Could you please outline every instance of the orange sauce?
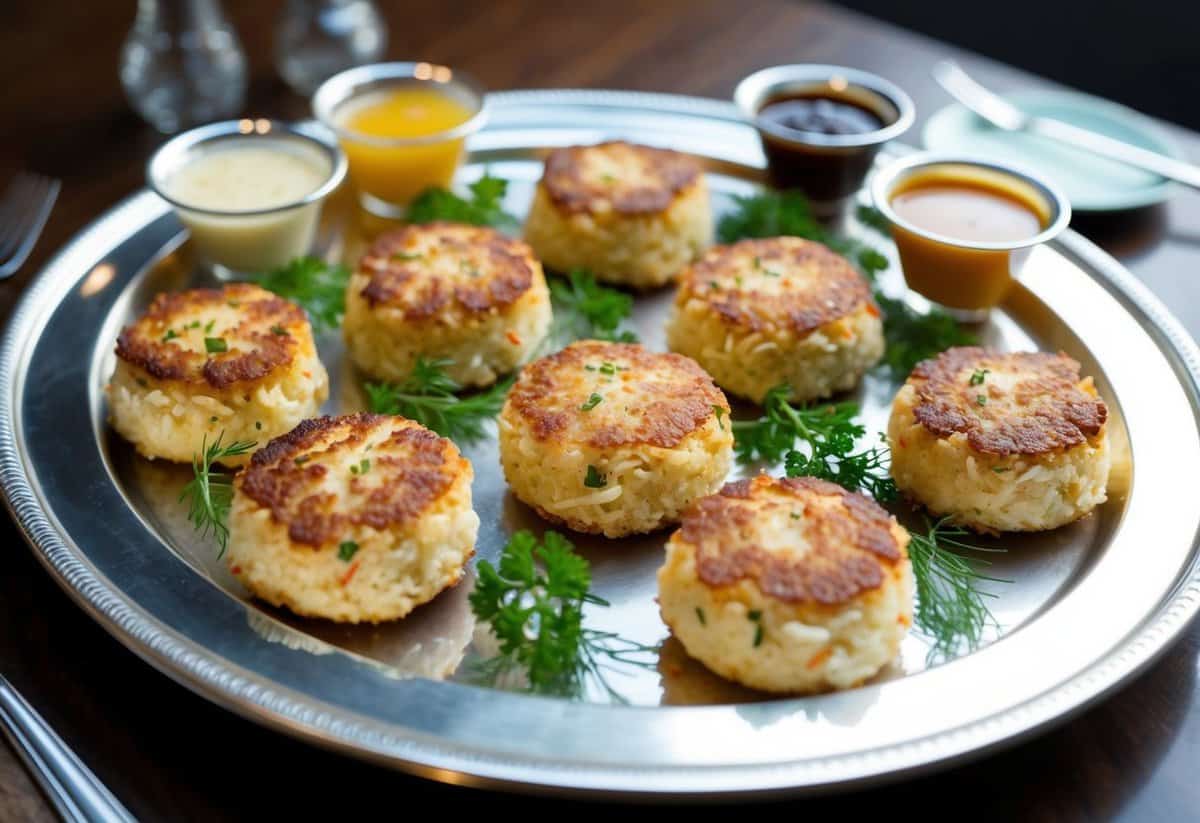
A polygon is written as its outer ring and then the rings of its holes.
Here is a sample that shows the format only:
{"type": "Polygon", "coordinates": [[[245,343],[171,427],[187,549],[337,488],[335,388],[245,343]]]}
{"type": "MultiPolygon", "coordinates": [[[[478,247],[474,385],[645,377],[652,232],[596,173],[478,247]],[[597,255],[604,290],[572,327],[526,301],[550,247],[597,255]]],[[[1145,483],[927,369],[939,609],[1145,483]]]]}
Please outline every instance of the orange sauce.
{"type": "Polygon", "coordinates": [[[355,134],[384,141],[432,137],[460,126],[475,114],[475,110],[435,87],[420,85],[398,85],[385,91],[372,92],[345,102],[337,113],[338,126],[346,133],[341,136],[341,145],[347,156],[350,175],[360,190],[390,204],[404,205],[423,190],[432,186],[448,186],[462,158],[464,139],[460,138],[389,145],[385,143],[355,139],[355,134]]]}
{"type": "Polygon", "coordinates": [[[1027,255],[1027,242],[1041,232],[1050,220],[1050,206],[1037,190],[1020,179],[987,169],[951,164],[923,169],[904,179],[890,192],[890,205],[898,217],[917,230],[946,239],[939,240],[895,223],[892,229],[908,285],[927,298],[948,307],[967,310],[989,309],[1001,303],[1014,282],[1016,271],[1027,255]],[[1012,248],[976,249],[961,244],[992,243],[1012,248]]]}

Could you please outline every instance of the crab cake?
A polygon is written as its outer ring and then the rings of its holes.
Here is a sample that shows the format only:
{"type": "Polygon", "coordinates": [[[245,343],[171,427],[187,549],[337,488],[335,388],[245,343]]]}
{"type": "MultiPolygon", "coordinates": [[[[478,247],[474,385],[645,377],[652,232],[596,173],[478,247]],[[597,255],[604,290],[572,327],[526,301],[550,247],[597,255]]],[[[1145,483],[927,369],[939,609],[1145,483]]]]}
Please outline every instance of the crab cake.
{"type": "Polygon", "coordinates": [[[615,537],[651,531],[674,522],[691,502],[718,489],[730,468],[733,440],[727,399],[696,363],[680,355],[652,353],[635,344],[582,341],[524,367],[499,416],[499,452],[505,475],[514,495],[547,519],[575,530],[615,537]]]}
{"type": "Polygon", "coordinates": [[[234,481],[234,497],[229,519],[228,563],[231,571],[259,598],[298,614],[344,622],[377,622],[400,618],[460,580],[474,549],[479,520],[472,508],[472,467],[452,442],[403,417],[362,414],[308,420],[260,449],[234,481]]]}
{"type": "Polygon", "coordinates": [[[1055,528],[1080,518],[1105,501],[1110,459],[1106,425],[1107,410],[1090,377],[1080,378],[1080,364],[1062,353],[1003,353],[975,347],[953,348],[917,366],[894,400],[888,431],[891,450],[891,472],[901,490],[935,514],[951,516],[955,521],[980,531],[1035,531],[1055,528]]]}
{"type": "Polygon", "coordinates": [[[674,151],[617,141],[588,146],[572,146],[554,150],[548,157],[525,224],[525,236],[545,265],[562,273],[578,267],[591,270],[599,280],[641,289],[660,286],[671,281],[675,274],[702,253],[711,243],[713,224],[709,194],[702,170],[695,159],[674,151]]]}
{"type": "Polygon", "coordinates": [[[669,538],[665,563],[658,573],[659,603],[663,619],[690,655],[724,677],[755,689],[782,693],[806,693],[847,688],[863,683],[895,658],[912,620],[914,582],[907,551],[909,533],[871,499],[826,481],[806,477],[777,479],[761,475],[726,485],[719,494],[699,500],[683,517],[681,528],[669,538]]]}
{"type": "Polygon", "coordinates": [[[446,372],[462,386],[486,386],[523,363],[547,334],[551,319],[550,299],[542,268],[526,244],[486,227],[444,222],[408,226],[379,236],[363,257],[347,288],[344,333],[348,351],[355,364],[372,378],[399,383],[410,375],[418,358],[450,360],[446,372]]]}
{"type": "Polygon", "coordinates": [[[780,384],[789,384],[794,402],[818,399],[852,388],[884,352],[883,324],[867,283],[850,263],[821,244],[793,237],[746,240],[714,248],[682,274],[666,330],[669,349],[694,357],[725,390],[761,403],[769,390],[780,384]]]}
{"type": "MultiPolygon", "coordinates": [[[[311,328],[302,308],[251,284],[232,284],[219,289],[199,289],[156,296],[146,313],[120,332],[116,347],[117,364],[107,388],[110,416],[114,428],[144,456],[186,462],[220,436],[226,444],[236,440],[261,442],[287,431],[316,412],[328,393],[328,377],[315,349],[311,328]]],[[[249,458],[243,457],[224,461],[236,465],[249,458]]]]}

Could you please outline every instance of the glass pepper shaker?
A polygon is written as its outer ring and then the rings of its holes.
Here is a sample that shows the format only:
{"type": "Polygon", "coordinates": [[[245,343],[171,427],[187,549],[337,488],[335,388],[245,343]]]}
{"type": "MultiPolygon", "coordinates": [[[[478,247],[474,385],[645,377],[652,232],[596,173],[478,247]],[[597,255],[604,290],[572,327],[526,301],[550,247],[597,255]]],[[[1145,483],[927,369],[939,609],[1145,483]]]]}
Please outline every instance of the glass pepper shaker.
{"type": "Polygon", "coordinates": [[[246,60],[237,37],[218,0],[139,0],[135,22],[123,46],[120,65],[120,77],[126,96],[135,110],[160,132],[171,133],[203,123],[230,118],[242,110],[247,84],[246,60]]]}
{"type": "Polygon", "coordinates": [[[380,60],[386,48],[388,31],[372,0],[288,0],[275,31],[275,65],[281,76],[297,94],[310,96],[323,81],[345,69],[380,60]]]}

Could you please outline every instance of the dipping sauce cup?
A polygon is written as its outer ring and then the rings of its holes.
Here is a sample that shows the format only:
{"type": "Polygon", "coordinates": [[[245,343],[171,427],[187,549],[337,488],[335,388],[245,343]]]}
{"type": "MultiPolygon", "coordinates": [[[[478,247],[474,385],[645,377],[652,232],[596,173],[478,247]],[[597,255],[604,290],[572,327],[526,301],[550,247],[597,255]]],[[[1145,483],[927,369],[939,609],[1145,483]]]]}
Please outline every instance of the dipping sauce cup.
{"type": "Polygon", "coordinates": [[[734,101],[757,128],[767,160],[769,181],[777,188],[802,190],[808,197],[817,216],[834,217],[846,207],[850,197],[860,189],[881,145],[907,131],[916,116],[912,100],[898,87],[881,77],[851,68],[817,64],[798,64],[767,67],[743,79],[735,90],[734,101]]]}
{"type": "Polygon", "coordinates": [[[293,125],[265,119],[242,119],[205,125],[180,134],[158,149],[147,164],[147,177],[150,188],[174,206],[201,258],[237,273],[267,272],[311,251],[323,199],[346,177],[346,160],[336,143],[317,126],[293,125]]]}
{"type": "Polygon", "coordinates": [[[463,72],[430,63],[378,63],[347,70],[325,81],[313,97],[313,110],[318,119],[335,132],[349,160],[350,175],[366,211],[386,218],[402,218],[406,206],[420,191],[433,186],[448,187],[463,158],[465,138],[479,129],[486,119],[486,101],[483,87],[463,72]]]}
{"type": "Polygon", "coordinates": [[[926,152],[909,155],[891,163],[876,174],[871,187],[875,205],[888,220],[908,286],[965,322],[984,321],[990,309],[1003,302],[1033,248],[1050,240],[1068,226],[1071,214],[1069,202],[1056,186],[1017,166],[969,157],[926,152]]]}

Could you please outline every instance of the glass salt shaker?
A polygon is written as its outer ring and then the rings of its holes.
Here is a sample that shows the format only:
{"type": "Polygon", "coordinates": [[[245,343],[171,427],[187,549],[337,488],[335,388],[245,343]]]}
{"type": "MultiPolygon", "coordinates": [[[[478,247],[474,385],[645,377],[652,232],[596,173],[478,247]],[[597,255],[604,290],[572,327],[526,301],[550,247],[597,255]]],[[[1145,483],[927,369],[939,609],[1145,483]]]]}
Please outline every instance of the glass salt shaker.
{"type": "Polygon", "coordinates": [[[346,69],[379,60],[385,51],[387,40],[387,28],[371,0],[288,0],[275,32],[275,64],[281,76],[294,91],[305,96],[311,95],[324,80],[346,69]]]}
{"type": "Polygon", "coordinates": [[[142,117],[161,132],[172,133],[198,124],[230,118],[242,109],[247,85],[246,60],[238,39],[218,0],[138,0],[137,13],[133,27],[123,46],[120,67],[121,82],[129,102],[142,117]]]}

